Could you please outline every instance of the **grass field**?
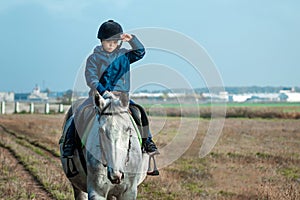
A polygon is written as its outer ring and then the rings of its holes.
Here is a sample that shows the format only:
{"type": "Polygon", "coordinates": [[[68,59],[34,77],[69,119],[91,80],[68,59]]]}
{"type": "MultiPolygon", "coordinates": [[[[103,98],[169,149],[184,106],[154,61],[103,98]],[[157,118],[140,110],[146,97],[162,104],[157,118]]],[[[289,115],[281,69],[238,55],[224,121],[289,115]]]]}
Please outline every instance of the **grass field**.
{"type": "Polygon", "coordinates": [[[168,116],[177,117],[183,116],[188,117],[194,117],[211,118],[212,112],[218,113],[218,109],[222,113],[225,108],[226,110],[226,118],[238,118],[242,117],[251,118],[275,118],[296,119],[300,119],[300,103],[279,102],[269,103],[253,103],[247,102],[245,103],[233,103],[195,104],[154,104],[150,105],[148,104],[144,105],[150,115],[156,116],[160,116],[164,115],[168,116]]]}
{"type": "MultiPolygon", "coordinates": [[[[300,199],[300,125],[299,120],[278,118],[267,119],[261,118],[226,118],[222,134],[212,152],[204,158],[198,158],[199,150],[209,125],[210,119],[189,118],[191,122],[198,120],[198,127],[189,126],[186,132],[197,130],[196,137],[183,155],[177,160],[166,167],[160,169],[160,177],[148,177],[139,187],[138,199],[164,199],[168,200],[191,199],[275,199],[300,199]]],[[[0,115],[0,156],[1,160],[0,169],[0,199],[72,199],[72,192],[69,181],[65,177],[60,164],[58,143],[61,133],[61,128],[64,115],[15,115],[0,115]]],[[[154,139],[161,149],[173,138],[182,118],[178,117],[161,117],[151,116],[151,130],[159,130],[154,139]]]]}

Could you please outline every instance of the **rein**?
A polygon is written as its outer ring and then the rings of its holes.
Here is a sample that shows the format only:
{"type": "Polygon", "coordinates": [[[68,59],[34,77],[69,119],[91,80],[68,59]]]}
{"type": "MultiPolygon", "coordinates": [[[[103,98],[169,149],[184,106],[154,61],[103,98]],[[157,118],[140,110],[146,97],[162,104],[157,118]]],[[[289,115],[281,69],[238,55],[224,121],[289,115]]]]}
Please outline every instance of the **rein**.
{"type": "Polygon", "coordinates": [[[102,115],[114,115],[118,114],[129,113],[128,110],[125,110],[117,112],[105,112],[105,111],[111,104],[111,102],[109,102],[101,111],[98,106],[95,106],[96,111],[97,111],[101,118],[102,115]]]}

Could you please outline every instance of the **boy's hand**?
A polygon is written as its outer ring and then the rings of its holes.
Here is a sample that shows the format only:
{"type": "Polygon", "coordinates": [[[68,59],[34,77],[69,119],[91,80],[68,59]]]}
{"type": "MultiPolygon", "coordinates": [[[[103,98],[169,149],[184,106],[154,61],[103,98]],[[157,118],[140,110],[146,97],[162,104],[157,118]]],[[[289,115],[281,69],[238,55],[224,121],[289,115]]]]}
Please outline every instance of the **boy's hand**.
{"type": "Polygon", "coordinates": [[[131,40],[132,39],[132,35],[130,34],[124,33],[120,36],[123,42],[127,42],[131,40]]]}
{"type": "Polygon", "coordinates": [[[108,91],[105,91],[102,96],[104,99],[116,99],[116,96],[112,93],[108,91]]]}

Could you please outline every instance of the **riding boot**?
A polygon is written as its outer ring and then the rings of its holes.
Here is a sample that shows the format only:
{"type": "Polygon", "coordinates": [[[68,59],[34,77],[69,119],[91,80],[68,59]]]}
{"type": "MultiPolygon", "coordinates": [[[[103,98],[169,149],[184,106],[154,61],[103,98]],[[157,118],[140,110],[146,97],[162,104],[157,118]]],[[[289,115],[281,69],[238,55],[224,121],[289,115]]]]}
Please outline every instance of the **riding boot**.
{"type": "Polygon", "coordinates": [[[157,151],[157,148],[151,137],[147,137],[149,138],[144,138],[142,139],[142,143],[143,151],[147,152],[148,153],[152,153],[157,151]]]}
{"type": "Polygon", "coordinates": [[[75,126],[74,121],[73,119],[66,133],[65,140],[63,148],[63,158],[72,158],[74,153],[75,147],[75,126]]]}

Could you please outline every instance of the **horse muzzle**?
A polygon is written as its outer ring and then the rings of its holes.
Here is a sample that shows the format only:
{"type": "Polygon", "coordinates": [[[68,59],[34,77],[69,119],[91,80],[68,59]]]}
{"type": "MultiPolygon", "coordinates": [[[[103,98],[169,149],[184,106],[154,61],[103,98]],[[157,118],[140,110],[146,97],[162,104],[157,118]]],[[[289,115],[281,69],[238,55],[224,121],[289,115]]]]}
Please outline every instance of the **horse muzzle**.
{"type": "Polygon", "coordinates": [[[111,182],[113,184],[120,184],[121,182],[124,178],[124,173],[120,171],[116,170],[118,171],[116,171],[109,167],[107,167],[107,174],[108,178],[111,182]]]}

